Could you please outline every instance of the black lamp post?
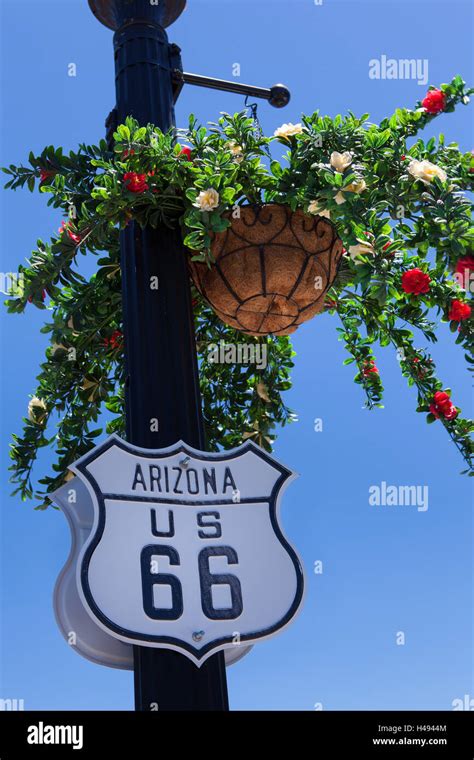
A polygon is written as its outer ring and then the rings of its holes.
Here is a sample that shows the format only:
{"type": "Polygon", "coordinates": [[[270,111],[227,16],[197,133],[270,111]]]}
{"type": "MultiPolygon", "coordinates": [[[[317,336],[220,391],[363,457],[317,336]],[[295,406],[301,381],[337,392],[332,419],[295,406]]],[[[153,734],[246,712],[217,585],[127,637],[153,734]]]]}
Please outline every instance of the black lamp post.
{"type": "MultiPolygon", "coordinates": [[[[121,234],[121,264],[126,376],[126,408],[127,438],[133,444],[147,448],[166,447],[181,439],[199,450],[205,447],[189,281],[184,250],[179,230],[142,228],[132,223],[121,234]]],[[[277,107],[287,104],[290,94],[282,84],[269,89],[258,88],[182,73],[179,47],[169,44],[165,29],[185,10],[185,0],[89,0],[90,7],[99,20],[114,31],[116,94],[116,113],[111,122],[122,123],[128,115],[135,117],[142,126],[151,123],[166,131],[174,125],[174,103],[185,82],[235,91],[264,98],[277,107]]],[[[138,646],[134,648],[135,690],[136,710],[144,710],[228,710],[224,656],[222,652],[210,657],[199,669],[183,655],[170,651],[138,646]]]]}

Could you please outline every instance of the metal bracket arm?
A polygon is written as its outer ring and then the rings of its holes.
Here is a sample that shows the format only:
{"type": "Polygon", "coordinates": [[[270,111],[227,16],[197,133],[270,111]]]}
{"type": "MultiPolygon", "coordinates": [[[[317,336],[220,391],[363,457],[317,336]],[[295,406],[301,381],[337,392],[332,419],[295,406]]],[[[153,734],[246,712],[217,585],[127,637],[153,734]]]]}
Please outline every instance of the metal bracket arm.
{"type": "Polygon", "coordinates": [[[290,93],[287,87],[282,84],[277,84],[270,88],[266,88],[225,80],[200,75],[182,71],[176,67],[172,72],[172,79],[175,92],[178,94],[184,84],[191,84],[197,86],[240,94],[248,96],[267,100],[271,105],[277,108],[281,108],[287,105],[290,100],[290,93]]]}

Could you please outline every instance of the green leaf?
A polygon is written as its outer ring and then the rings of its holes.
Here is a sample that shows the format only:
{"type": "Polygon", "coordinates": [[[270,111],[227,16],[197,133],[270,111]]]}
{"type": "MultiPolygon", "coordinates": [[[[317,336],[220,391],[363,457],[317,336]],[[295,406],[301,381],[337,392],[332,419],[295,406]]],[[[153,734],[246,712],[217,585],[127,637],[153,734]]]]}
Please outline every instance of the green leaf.
{"type": "Polygon", "coordinates": [[[129,127],[122,124],[118,126],[117,131],[118,134],[120,138],[121,138],[125,141],[129,141],[131,135],[129,127]]]}

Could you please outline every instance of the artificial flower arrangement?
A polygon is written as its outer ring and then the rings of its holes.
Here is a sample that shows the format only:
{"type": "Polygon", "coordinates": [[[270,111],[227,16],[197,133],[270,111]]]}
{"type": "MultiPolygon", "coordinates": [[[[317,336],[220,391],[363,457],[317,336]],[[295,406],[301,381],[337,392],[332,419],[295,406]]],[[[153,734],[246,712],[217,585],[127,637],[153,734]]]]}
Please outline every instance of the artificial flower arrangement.
{"type": "Polygon", "coordinates": [[[21,436],[15,434],[11,452],[13,477],[22,499],[34,497],[31,469],[40,447],[56,444],[58,458],[52,475],[39,480],[39,509],[50,505],[48,495],[69,477],[68,466],[94,445],[103,428],[95,426],[101,413],[107,410],[106,430],[124,435],[123,352],[119,234],[128,224],[181,226],[193,280],[193,303],[208,449],[229,448],[248,438],[271,450],[274,428],[295,418],[281,396],[290,387],[294,353],[288,336],[303,321],[324,310],[340,321],[339,334],[356,369],[355,380],[365,391],[367,408],[381,406],[383,388],[372,345],[393,346],[408,384],[417,388],[417,410],[445,427],[471,471],[473,422],[464,418],[449,390],[438,377],[426,344],[436,341],[436,330],[450,329],[471,366],[474,329],[469,302],[474,278],[474,234],[466,191],[473,189],[473,152],[461,153],[456,143],[446,143],[443,135],[425,142],[416,135],[433,117],[467,103],[472,92],[458,76],[451,82],[431,89],[414,110],[400,109],[377,125],[353,115],[330,117],[314,113],[297,124],[285,124],[268,138],[245,112],[223,116],[205,129],[192,116],[187,131],[163,133],[153,125],[140,126],[131,118],[117,128],[113,144],[85,145],[67,155],[52,146],[29,158],[30,167],[9,166],[7,188],[38,187],[68,217],[50,242],[38,241],[7,303],[10,312],[21,312],[30,304],[50,311],[51,319],[42,330],[51,337],[21,436]],[[264,343],[268,357],[265,368],[207,361],[206,346],[220,344],[264,343]],[[88,279],[80,273],[79,255],[98,254],[96,273],[88,279]],[[225,263],[244,295],[215,282],[225,263]],[[270,150],[277,144],[287,149],[282,163],[274,159],[270,150]],[[49,424],[57,416],[58,430],[51,434],[49,424]],[[283,294],[279,289],[292,277],[296,278],[283,294]],[[423,345],[415,345],[414,327],[423,345]]]}

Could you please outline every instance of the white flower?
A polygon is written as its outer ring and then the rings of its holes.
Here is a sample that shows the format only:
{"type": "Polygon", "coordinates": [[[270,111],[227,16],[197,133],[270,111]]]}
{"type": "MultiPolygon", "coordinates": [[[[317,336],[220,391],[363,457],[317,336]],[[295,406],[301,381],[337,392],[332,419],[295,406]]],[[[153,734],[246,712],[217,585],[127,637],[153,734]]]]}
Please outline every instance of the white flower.
{"type": "Polygon", "coordinates": [[[436,176],[443,182],[445,182],[447,178],[446,172],[438,166],[426,160],[420,161],[412,159],[408,167],[408,172],[417,179],[419,179],[426,184],[429,184],[436,176]]]}
{"type": "Polygon", "coordinates": [[[289,123],[285,123],[280,127],[275,130],[274,135],[275,137],[279,137],[284,139],[288,139],[292,136],[303,133],[303,127],[301,123],[295,124],[289,123]]]}
{"type": "Polygon", "coordinates": [[[351,165],[352,161],[352,155],[350,152],[346,151],[342,154],[336,151],[331,153],[330,162],[331,166],[336,172],[342,173],[351,165]]]}
{"type": "Polygon", "coordinates": [[[351,183],[344,188],[344,192],[362,193],[367,187],[366,183],[364,179],[360,179],[352,183],[351,183]]]}
{"type": "Polygon", "coordinates": [[[311,214],[316,215],[330,219],[330,214],[329,210],[325,209],[315,200],[314,200],[309,203],[307,211],[311,214]]]}
{"type": "Polygon", "coordinates": [[[233,140],[228,142],[226,146],[234,156],[235,157],[242,157],[243,159],[243,151],[242,146],[237,143],[237,142],[233,140]]]}
{"type": "Polygon", "coordinates": [[[366,183],[364,179],[361,179],[349,184],[335,195],[334,199],[337,204],[340,205],[346,201],[345,193],[349,192],[358,193],[362,193],[367,187],[366,183]]]}
{"type": "Polygon", "coordinates": [[[197,197],[196,201],[193,205],[203,211],[209,212],[215,209],[219,206],[220,199],[219,194],[215,189],[211,188],[204,191],[201,191],[197,197]]]}
{"type": "Polygon", "coordinates": [[[226,146],[230,151],[233,155],[235,163],[240,163],[244,160],[243,150],[242,146],[235,141],[229,141],[226,146]]]}
{"type": "Polygon", "coordinates": [[[364,241],[359,241],[357,245],[351,246],[349,248],[349,255],[352,260],[354,260],[362,255],[374,255],[375,251],[371,243],[364,241]]]}
{"type": "Polygon", "coordinates": [[[47,415],[47,408],[45,403],[43,400],[33,396],[28,405],[28,416],[29,420],[35,423],[39,424],[43,422],[47,415]]]}

